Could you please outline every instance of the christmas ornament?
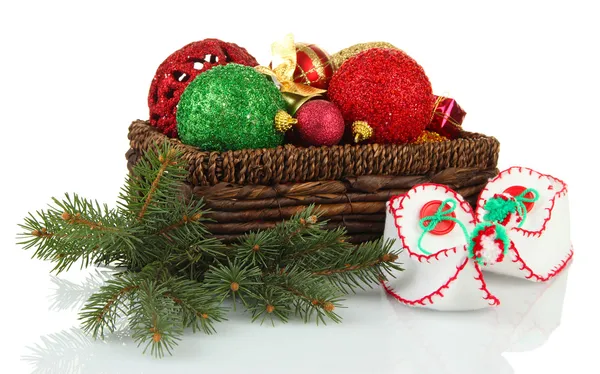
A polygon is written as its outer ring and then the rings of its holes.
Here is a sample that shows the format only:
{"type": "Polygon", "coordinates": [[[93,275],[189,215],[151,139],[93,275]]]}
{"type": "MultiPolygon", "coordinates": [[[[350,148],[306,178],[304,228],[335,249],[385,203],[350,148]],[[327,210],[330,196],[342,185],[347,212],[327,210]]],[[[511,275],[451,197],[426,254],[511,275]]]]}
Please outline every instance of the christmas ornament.
{"type": "MultiPolygon", "coordinates": [[[[342,138],[345,129],[344,120],[338,108],[333,103],[323,100],[311,100],[300,107],[296,114],[297,122],[293,127],[292,132],[294,133],[291,137],[296,144],[307,146],[330,146],[338,144],[342,138]]],[[[288,127],[292,127],[291,123],[288,127]]]]}
{"type": "Polygon", "coordinates": [[[403,52],[399,50],[374,48],[364,51],[346,61],[334,75],[329,86],[328,96],[341,110],[346,122],[351,124],[356,121],[366,122],[373,130],[371,141],[377,143],[406,143],[415,140],[423,131],[431,119],[434,102],[431,85],[421,66],[403,52]]]}
{"type": "Polygon", "coordinates": [[[371,138],[373,134],[373,130],[371,126],[369,126],[367,122],[363,121],[355,121],[352,125],[352,133],[354,136],[354,143],[358,143],[371,138]]]}
{"type": "Polygon", "coordinates": [[[416,144],[432,143],[448,141],[449,139],[435,132],[425,130],[418,136],[416,140],[411,143],[416,144]]]}
{"type": "Polygon", "coordinates": [[[384,42],[368,42],[366,43],[360,43],[344,49],[332,55],[331,60],[333,67],[336,72],[346,60],[366,50],[376,48],[381,48],[398,49],[390,43],[384,42]]]}
{"type": "Polygon", "coordinates": [[[294,81],[303,84],[326,90],[334,72],[330,55],[315,44],[299,43],[295,44],[297,59],[296,68],[294,72],[294,81]]]}
{"type": "MultiPolygon", "coordinates": [[[[288,112],[293,115],[302,104],[311,99],[319,96],[326,91],[319,87],[310,85],[310,82],[305,79],[299,79],[297,75],[300,74],[298,69],[303,70],[297,63],[300,57],[303,61],[303,67],[308,65],[305,61],[306,57],[306,53],[301,54],[297,51],[292,34],[288,34],[281,42],[274,42],[271,47],[272,61],[269,67],[261,66],[257,66],[255,69],[263,74],[267,75],[274,79],[279,86],[287,105],[288,112]]],[[[311,72],[309,76],[319,81],[320,78],[311,72]]]]}
{"type": "Polygon", "coordinates": [[[395,279],[384,284],[386,291],[400,302],[409,305],[442,310],[463,310],[476,309],[498,304],[500,300],[490,292],[481,269],[541,282],[549,280],[561,272],[571,260],[573,253],[570,242],[568,205],[566,185],[557,179],[522,167],[515,167],[502,172],[485,187],[480,196],[475,214],[467,202],[457,193],[446,186],[434,184],[415,185],[407,194],[392,199],[388,204],[384,239],[396,239],[392,249],[404,248],[399,259],[406,267],[406,271],[394,273],[395,279]]]}
{"type": "Polygon", "coordinates": [[[215,67],[195,78],[182,94],[177,113],[177,125],[180,139],[183,143],[196,146],[203,150],[216,151],[235,150],[249,148],[271,148],[281,144],[284,136],[274,128],[274,120],[279,111],[289,120],[289,116],[283,111],[285,103],[277,87],[270,81],[252,68],[236,64],[215,67]]]}
{"type": "Polygon", "coordinates": [[[458,105],[458,103],[453,99],[442,96],[435,96],[435,101],[434,108],[430,123],[428,124],[427,129],[433,131],[450,139],[457,139],[462,131],[462,123],[467,113],[458,105]]]}
{"type": "Polygon", "coordinates": [[[258,65],[257,61],[245,49],[234,44],[221,41],[217,39],[207,39],[191,43],[170,55],[158,68],[152,82],[149,93],[148,102],[150,113],[150,123],[162,132],[171,137],[177,137],[176,118],[177,106],[181,95],[187,86],[199,74],[208,70],[217,65],[224,65],[231,62],[251,66],[258,65]]]}

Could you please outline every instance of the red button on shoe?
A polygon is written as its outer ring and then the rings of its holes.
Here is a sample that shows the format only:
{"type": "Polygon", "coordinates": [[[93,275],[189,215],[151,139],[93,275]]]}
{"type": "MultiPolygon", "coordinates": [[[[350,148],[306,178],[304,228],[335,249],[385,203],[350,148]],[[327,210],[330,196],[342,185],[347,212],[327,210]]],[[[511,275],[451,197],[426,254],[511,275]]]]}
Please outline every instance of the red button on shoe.
{"type": "MultiPolygon", "coordinates": [[[[522,192],[526,190],[526,187],[520,186],[513,186],[508,188],[503,192],[505,193],[513,196],[514,197],[518,196],[523,193],[522,192]]],[[[529,212],[533,209],[534,203],[532,202],[525,202],[523,203],[527,211],[528,212],[529,212]]],[[[535,196],[532,192],[528,192],[524,197],[530,199],[536,198],[535,197],[535,196]]]]}
{"type": "MultiPolygon", "coordinates": [[[[434,216],[441,205],[442,201],[438,200],[434,200],[427,203],[423,206],[420,212],[420,219],[429,216],[434,216]]],[[[454,221],[448,220],[444,220],[439,223],[436,226],[433,230],[428,232],[435,235],[444,235],[452,231],[456,224],[454,221]]],[[[445,216],[456,218],[456,216],[454,212],[450,213],[445,216]]],[[[443,210],[451,209],[447,203],[443,210]]],[[[428,226],[430,222],[425,220],[424,225],[428,226]]]]}

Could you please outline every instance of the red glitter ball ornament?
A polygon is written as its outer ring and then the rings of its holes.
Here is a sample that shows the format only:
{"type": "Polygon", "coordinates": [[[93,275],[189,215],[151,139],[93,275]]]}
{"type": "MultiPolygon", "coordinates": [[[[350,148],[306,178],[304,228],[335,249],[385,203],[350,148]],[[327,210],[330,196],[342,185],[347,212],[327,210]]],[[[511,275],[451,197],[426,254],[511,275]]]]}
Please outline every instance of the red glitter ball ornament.
{"type": "Polygon", "coordinates": [[[339,107],[348,126],[348,132],[352,131],[352,123],[356,121],[364,121],[372,128],[373,132],[370,142],[379,143],[407,143],[416,139],[430,122],[435,101],[430,81],[421,66],[413,59],[401,50],[381,48],[375,48],[364,51],[345,61],[330,81],[328,93],[329,99],[339,107]]]}
{"type": "Polygon", "coordinates": [[[334,72],[330,55],[322,49],[314,44],[300,43],[296,43],[296,68],[293,75],[294,82],[303,84],[322,89],[327,89],[329,82],[332,77],[334,72]]]}
{"type": "Polygon", "coordinates": [[[148,102],[150,113],[150,124],[156,127],[165,134],[171,137],[177,137],[176,110],[181,95],[189,83],[199,74],[217,65],[224,65],[231,62],[252,67],[258,65],[257,60],[242,47],[216,39],[206,39],[204,40],[190,43],[172,54],[159,66],[152,81],[148,98],[148,102]]]}
{"type": "Polygon", "coordinates": [[[335,104],[325,100],[311,100],[301,106],[296,113],[297,123],[292,129],[288,139],[292,140],[293,143],[304,146],[330,146],[338,144],[343,137],[345,126],[343,117],[340,111],[335,104]]]}

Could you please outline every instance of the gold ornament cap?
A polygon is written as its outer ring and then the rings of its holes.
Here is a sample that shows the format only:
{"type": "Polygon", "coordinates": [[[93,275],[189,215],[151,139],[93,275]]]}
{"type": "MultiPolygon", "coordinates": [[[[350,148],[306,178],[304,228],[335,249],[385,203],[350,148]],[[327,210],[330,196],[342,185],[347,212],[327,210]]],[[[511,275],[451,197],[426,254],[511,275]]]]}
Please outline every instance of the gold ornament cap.
{"type": "Polygon", "coordinates": [[[352,125],[352,134],[354,135],[354,139],[355,143],[358,143],[367,140],[373,136],[373,130],[371,126],[367,122],[363,121],[355,121],[352,125]]]}
{"type": "Polygon", "coordinates": [[[300,94],[291,92],[281,92],[282,95],[286,103],[287,108],[287,112],[294,115],[303,104],[312,99],[322,97],[322,94],[304,95],[300,94]]]}
{"type": "Polygon", "coordinates": [[[284,133],[293,127],[298,121],[285,111],[280,109],[276,114],[274,120],[276,130],[280,132],[284,133]]]}

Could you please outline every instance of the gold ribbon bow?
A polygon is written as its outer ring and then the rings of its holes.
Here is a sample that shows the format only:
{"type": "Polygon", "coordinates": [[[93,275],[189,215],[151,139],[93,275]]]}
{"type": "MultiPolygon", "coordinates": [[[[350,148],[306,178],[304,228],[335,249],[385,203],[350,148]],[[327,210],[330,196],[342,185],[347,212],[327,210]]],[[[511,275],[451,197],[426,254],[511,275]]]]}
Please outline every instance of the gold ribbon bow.
{"type": "Polygon", "coordinates": [[[292,34],[288,34],[281,42],[274,42],[271,47],[272,57],[272,61],[270,67],[260,66],[255,66],[256,71],[275,78],[280,85],[280,91],[284,93],[286,92],[300,95],[304,97],[310,97],[319,95],[327,91],[325,90],[295,82],[293,77],[297,62],[296,60],[297,56],[296,48],[292,34]]]}

